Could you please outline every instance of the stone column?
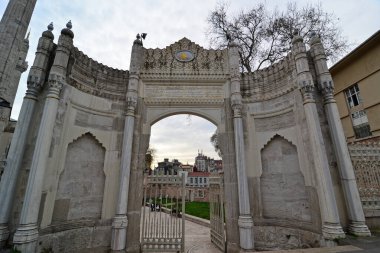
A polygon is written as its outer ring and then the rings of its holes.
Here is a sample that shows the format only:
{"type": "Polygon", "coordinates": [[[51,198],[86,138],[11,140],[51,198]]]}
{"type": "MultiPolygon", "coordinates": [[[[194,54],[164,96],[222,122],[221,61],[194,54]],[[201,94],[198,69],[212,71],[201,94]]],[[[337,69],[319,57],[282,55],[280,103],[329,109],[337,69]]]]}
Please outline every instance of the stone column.
{"type": "Polygon", "coordinates": [[[60,92],[64,82],[66,74],[66,69],[72,45],[72,40],[74,36],[71,30],[71,22],[69,22],[66,28],[62,30],[59,40],[53,65],[51,69],[48,81],[48,90],[41,120],[34,151],[27,184],[24,201],[20,217],[20,223],[13,238],[13,242],[16,248],[22,252],[34,252],[35,250],[38,237],[38,214],[39,212],[45,172],[53,133],[58,106],[60,92]]]}
{"type": "Polygon", "coordinates": [[[308,127],[309,136],[313,155],[315,173],[317,182],[317,188],[322,221],[322,233],[326,241],[326,246],[334,245],[333,240],[346,237],[340,223],[332,181],[324,142],[320,125],[320,122],[314,97],[314,83],[309,68],[305,45],[302,38],[298,35],[295,35],[292,41],[293,45],[292,51],[295,58],[297,74],[297,80],[303,96],[305,114],[308,127]]]}
{"type": "Polygon", "coordinates": [[[139,75],[138,77],[140,51],[142,47],[142,43],[139,34],[134,42],[132,49],[129,80],[126,101],[127,106],[124,130],[122,151],[120,171],[120,182],[118,199],[115,217],[113,218],[112,229],[112,234],[111,249],[114,251],[118,251],[125,250],[128,220],[127,216],[128,204],[129,183],[130,179],[133,136],[135,120],[135,112],[137,104],[139,75]]]}
{"type": "Polygon", "coordinates": [[[229,43],[229,50],[230,78],[231,82],[231,104],[234,115],[234,128],[235,150],[237,171],[239,204],[239,215],[238,222],[240,241],[240,247],[245,250],[249,250],[254,248],[253,225],[253,220],[250,209],[248,185],[246,172],[245,155],[244,138],[242,116],[241,112],[242,110],[242,97],[240,91],[240,79],[239,62],[238,49],[236,43],[229,43]]]}
{"type": "Polygon", "coordinates": [[[25,149],[26,141],[29,130],[30,123],[33,115],[34,109],[41,86],[45,77],[45,71],[47,67],[49,56],[53,48],[53,41],[54,37],[52,33],[53,25],[50,24],[47,31],[45,31],[39,41],[36,54],[35,60],[30,72],[27,83],[28,88],[25,96],[23,102],[17,124],[12,140],[10,148],[8,153],[7,162],[3,178],[0,184],[0,206],[0,247],[4,246],[5,242],[8,238],[9,234],[8,227],[8,223],[13,204],[15,194],[15,190],[25,149]]]}
{"type": "Polygon", "coordinates": [[[334,96],[334,84],[330,73],[328,70],[326,56],[323,45],[322,44],[320,38],[313,34],[311,41],[311,52],[314,60],[319,87],[323,95],[324,105],[333,144],[337,160],[341,184],[342,182],[343,191],[350,221],[349,232],[358,236],[370,236],[371,234],[365,223],[365,218],[361,202],[354,172],[346,141],[337,106],[334,96]]]}

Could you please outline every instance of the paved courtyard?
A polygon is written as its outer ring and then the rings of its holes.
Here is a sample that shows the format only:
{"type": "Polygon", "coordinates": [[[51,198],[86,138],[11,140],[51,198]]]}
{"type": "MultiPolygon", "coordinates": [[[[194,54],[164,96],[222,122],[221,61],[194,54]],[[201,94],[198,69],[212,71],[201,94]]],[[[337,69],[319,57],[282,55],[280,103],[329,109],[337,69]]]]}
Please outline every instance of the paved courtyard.
{"type": "MultiPolygon", "coordinates": [[[[347,237],[346,239],[341,242],[348,245],[344,245],[330,248],[320,248],[302,249],[292,250],[270,251],[265,251],[265,253],[337,253],[341,252],[358,253],[380,253],[380,238],[377,234],[376,237],[364,238],[347,237]]],[[[186,219],[185,226],[186,231],[185,242],[185,253],[220,253],[220,251],[211,243],[210,238],[210,231],[208,227],[200,225],[186,219]]]]}
{"type": "Polygon", "coordinates": [[[185,225],[185,252],[188,253],[220,253],[221,251],[216,248],[211,242],[210,237],[210,230],[208,227],[200,225],[188,220],[186,220],[185,225]]]}

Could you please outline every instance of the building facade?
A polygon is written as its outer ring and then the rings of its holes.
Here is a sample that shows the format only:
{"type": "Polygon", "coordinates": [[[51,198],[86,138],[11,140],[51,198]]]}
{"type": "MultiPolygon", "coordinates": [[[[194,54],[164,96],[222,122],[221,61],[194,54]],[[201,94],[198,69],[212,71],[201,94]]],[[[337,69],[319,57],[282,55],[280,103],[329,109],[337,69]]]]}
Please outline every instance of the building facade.
{"type": "Polygon", "coordinates": [[[181,163],[177,160],[179,159],[174,159],[171,161],[170,162],[168,158],[164,158],[164,161],[158,162],[158,166],[155,169],[156,173],[164,175],[177,175],[179,170],[181,170],[181,163]]]}
{"type": "Polygon", "coordinates": [[[373,140],[378,141],[380,137],[380,84],[380,31],[378,31],[329,69],[331,73],[335,86],[335,91],[334,96],[337,102],[345,136],[348,142],[365,141],[373,140]]]}
{"type": "Polygon", "coordinates": [[[221,171],[222,169],[222,160],[216,160],[213,158],[211,158],[203,154],[203,152],[198,152],[197,156],[195,158],[194,166],[195,166],[197,171],[202,172],[214,172],[221,171]]]}

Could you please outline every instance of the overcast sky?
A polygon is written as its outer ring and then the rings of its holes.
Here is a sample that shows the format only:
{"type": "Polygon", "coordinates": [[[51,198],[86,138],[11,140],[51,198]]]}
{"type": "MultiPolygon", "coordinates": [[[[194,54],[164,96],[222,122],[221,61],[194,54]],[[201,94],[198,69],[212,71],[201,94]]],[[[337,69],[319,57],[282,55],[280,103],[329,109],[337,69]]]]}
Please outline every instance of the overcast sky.
{"type": "MultiPolygon", "coordinates": [[[[148,48],[162,48],[169,45],[182,38],[186,37],[204,47],[209,48],[209,43],[206,37],[207,24],[206,19],[210,12],[217,4],[218,0],[140,0],[136,1],[118,0],[38,0],[31,22],[30,48],[27,59],[30,66],[33,62],[34,55],[38,39],[49,23],[54,22],[55,41],[57,41],[60,31],[64,27],[68,20],[72,20],[74,36],[74,45],[90,57],[111,67],[123,69],[128,69],[130,57],[131,47],[137,33],[145,32],[149,34],[143,44],[148,48]]],[[[177,157],[183,162],[193,163],[195,155],[199,149],[209,156],[218,158],[209,142],[209,138],[215,129],[214,125],[193,115],[189,120],[186,115],[169,117],[155,124],[152,128],[151,144],[157,151],[158,159],[165,157],[172,159],[177,157]]],[[[321,2],[324,9],[335,14],[339,18],[338,23],[342,30],[343,35],[353,44],[358,45],[374,33],[380,28],[380,0],[323,0],[310,2],[321,2]]],[[[26,71],[23,75],[16,98],[12,113],[12,118],[17,119],[26,87],[26,71]]],[[[249,8],[255,0],[234,0],[229,3],[231,14],[235,13],[244,8],[249,8]]],[[[277,5],[280,10],[285,7],[287,1],[271,0],[266,2],[270,9],[277,5]]],[[[0,16],[4,11],[9,0],[0,0],[0,16]]],[[[296,1],[300,5],[305,5],[307,1],[296,1]]]]}

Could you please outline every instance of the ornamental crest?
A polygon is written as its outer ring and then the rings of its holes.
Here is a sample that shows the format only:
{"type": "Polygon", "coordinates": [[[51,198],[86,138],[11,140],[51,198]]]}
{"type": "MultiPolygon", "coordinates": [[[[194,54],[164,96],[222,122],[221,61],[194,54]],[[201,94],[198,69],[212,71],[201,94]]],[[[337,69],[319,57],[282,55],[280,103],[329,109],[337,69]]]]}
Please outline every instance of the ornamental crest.
{"type": "Polygon", "coordinates": [[[194,53],[192,51],[188,50],[180,50],[175,53],[175,59],[181,62],[188,62],[192,61],[195,57],[194,53]]]}

